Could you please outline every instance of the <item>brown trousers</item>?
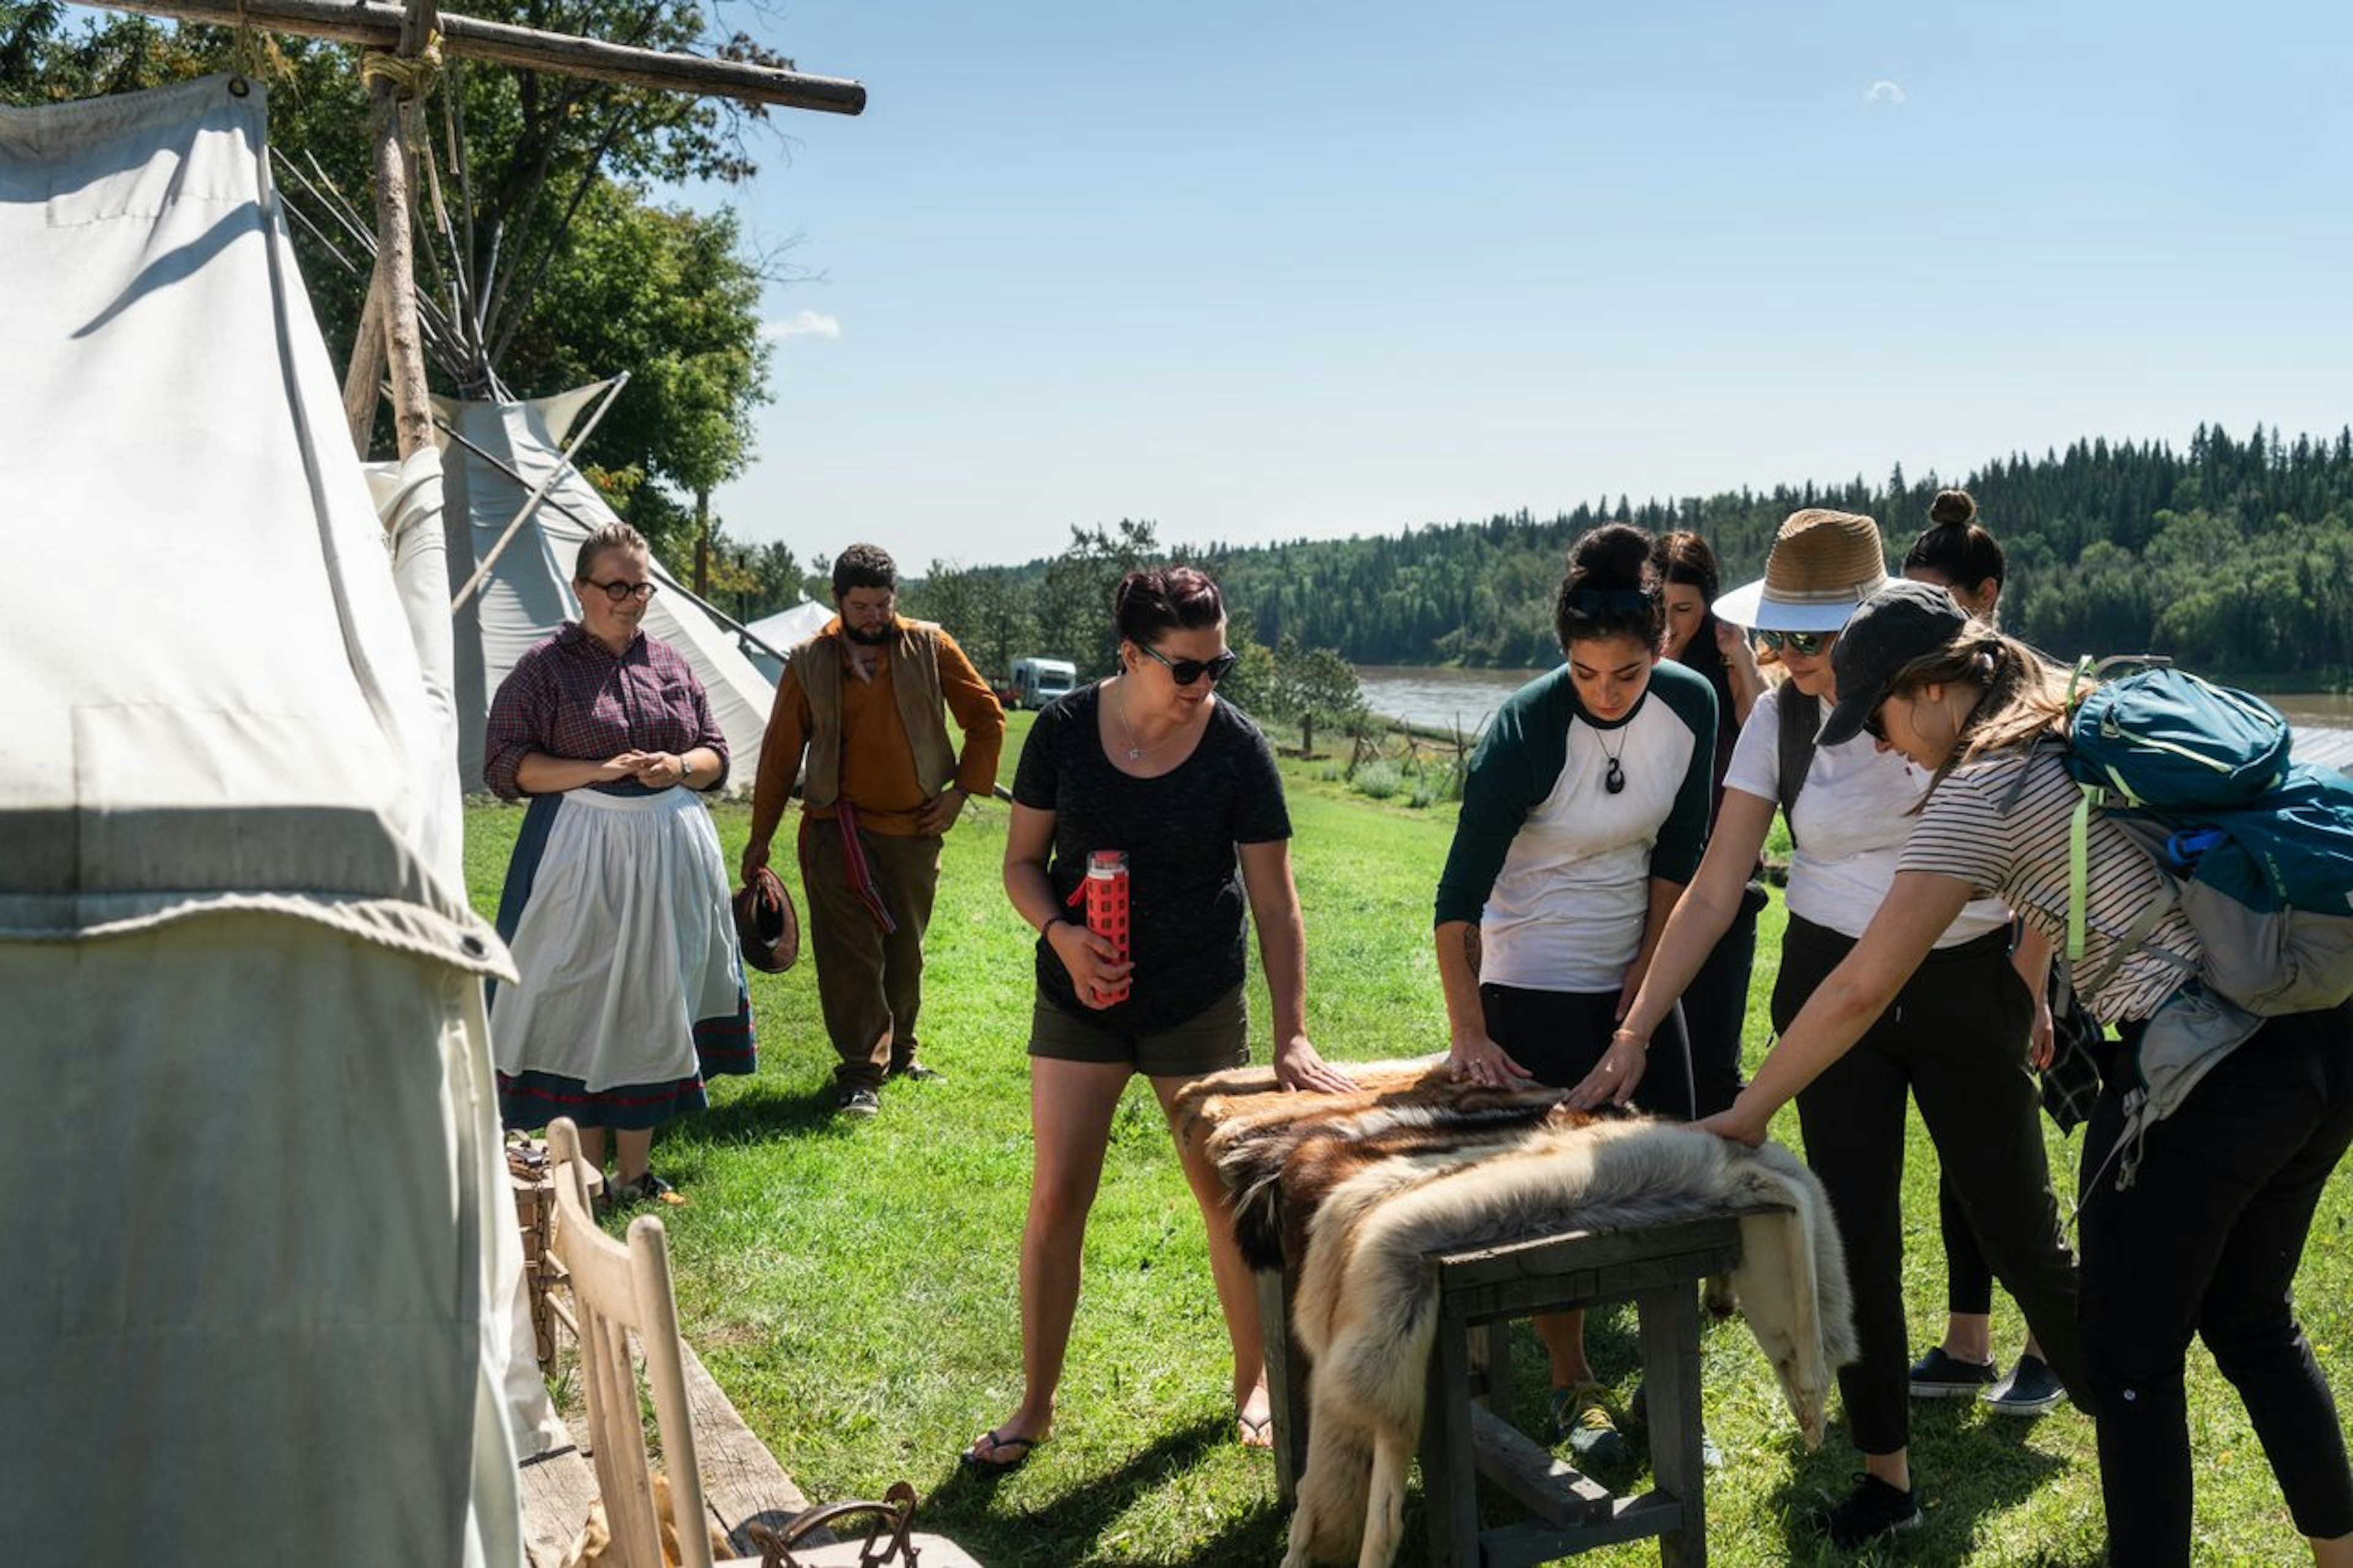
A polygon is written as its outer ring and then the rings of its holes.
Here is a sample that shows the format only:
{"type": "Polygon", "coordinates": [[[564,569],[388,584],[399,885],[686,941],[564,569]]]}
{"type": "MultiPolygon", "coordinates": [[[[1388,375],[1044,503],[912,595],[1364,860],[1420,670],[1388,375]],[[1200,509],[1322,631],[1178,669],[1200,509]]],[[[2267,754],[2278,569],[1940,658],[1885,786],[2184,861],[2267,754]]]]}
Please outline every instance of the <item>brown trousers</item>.
{"type": "Polygon", "coordinates": [[[839,1059],[835,1077],[840,1089],[879,1088],[889,1072],[904,1069],[917,1059],[924,936],[932,913],[939,869],[941,838],[934,837],[891,837],[858,830],[874,888],[898,928],[886,933],[850,886],[839,823],[802,816],[797,843],[821,1010],[828,1036],[839,1059]]]}

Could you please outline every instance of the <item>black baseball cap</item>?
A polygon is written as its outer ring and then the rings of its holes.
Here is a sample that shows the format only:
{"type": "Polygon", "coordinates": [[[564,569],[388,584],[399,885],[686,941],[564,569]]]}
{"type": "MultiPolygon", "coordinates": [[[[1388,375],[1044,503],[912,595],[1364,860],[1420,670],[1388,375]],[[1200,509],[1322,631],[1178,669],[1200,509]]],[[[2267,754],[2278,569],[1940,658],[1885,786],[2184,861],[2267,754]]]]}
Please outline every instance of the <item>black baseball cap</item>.
{"type": "Polygon", "coordinates": [[[1901,578],[1887,584],[1862,605],[1846,622],[1831,651],[1839,700],[1819,735],[1818,744],[1840,744],[1862,732],[1868,719],[1887,696],[1894,678],[1909,662],[1946,647],[1967,624],[1968,618],[1945,586],[1901,578]]]}

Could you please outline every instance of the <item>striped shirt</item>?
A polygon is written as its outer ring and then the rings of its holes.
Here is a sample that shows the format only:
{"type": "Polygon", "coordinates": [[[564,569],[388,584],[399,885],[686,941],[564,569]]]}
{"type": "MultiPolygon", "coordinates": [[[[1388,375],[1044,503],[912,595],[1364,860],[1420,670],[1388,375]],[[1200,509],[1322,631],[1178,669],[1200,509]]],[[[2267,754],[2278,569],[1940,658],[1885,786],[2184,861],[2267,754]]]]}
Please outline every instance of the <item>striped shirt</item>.
{"type": "MultiPolygon", "coordinates": [[[[2000,899],[2064,950],[2069,897],[2069,823],[2081,793],[2057,752],[2046,748],[1982,760],[1957,770],[1935,789],[1904,850],[1898,869],[1951,876],[2000,899]],[[2002,810],[2022,766],[2030,772],[2014,805],[2002,810]]],[[[2078,981],[2095,975],[2112,961],[2118,942],[2164,889],[2161,876],[2147,852],[2095,810],[2089,826],[2085,952],[2074,971],[2078,981]]],[[[2184,981],[2185,970],[2168,954],[2196,962],[2203,948],[2179,908],[2169,910],[2146,944],[2128,955],[2086,1005],[2104,1023],[2146,1017],[2184,981]]]]}
{"type": "MultiPolygon", "coordinates": [[[[485,727],[484,783],[500,797],[512,801],[524,795],[515,774],[524,756],[533,752],[558,759],[601,762],[632,749],[681,754],[697,746],[708,747],[719,757],[720,775],[699,788],[716,789],[724,782],[730,762],[725,738],[712,717],[705,691],[683,657],[666,644],[641,632],[619,657],[569,621],[561,629],[526,650],[497,689],[485,727]]],[[[640,793],[633,779],[609,788],[607,793],[640,793]]]]}

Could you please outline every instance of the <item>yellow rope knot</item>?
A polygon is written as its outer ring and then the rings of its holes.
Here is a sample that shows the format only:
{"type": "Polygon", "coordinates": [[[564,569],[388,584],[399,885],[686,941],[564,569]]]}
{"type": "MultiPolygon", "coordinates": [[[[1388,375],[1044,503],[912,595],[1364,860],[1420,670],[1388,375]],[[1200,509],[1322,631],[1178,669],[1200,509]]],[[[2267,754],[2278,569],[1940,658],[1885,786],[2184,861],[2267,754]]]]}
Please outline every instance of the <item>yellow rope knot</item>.
{"type": "Polygon", "coordinates": [[[436,30],[428,34],[422,50],[414,58],[376,51],[365,51],[360,63],[363,84],[371,84],[377,79],[388,80],[401,96],[420,100],[428,95],[442,66],[442,34],[436,30]]]}

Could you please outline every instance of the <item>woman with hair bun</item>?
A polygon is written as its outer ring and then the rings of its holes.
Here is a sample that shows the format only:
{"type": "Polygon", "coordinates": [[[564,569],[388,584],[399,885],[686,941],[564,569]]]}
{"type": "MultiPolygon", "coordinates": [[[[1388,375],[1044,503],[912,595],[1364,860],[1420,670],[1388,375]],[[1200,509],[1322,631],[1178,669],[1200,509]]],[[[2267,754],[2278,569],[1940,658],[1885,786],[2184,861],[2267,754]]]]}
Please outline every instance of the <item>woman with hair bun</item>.
{"type": "MultiPolygon", "coordinates": [[[[1666,621],[1663,657],[1693,669],[1708,680],[1717,700],[1717,738],[1712,768],[1711,831],[1721,804],[1737,735],[1764,689],[1764,678],[1746,631],[1716,616],[1713,607],[1720,591],[1720,567],[1711,545],[1696,531],[1678,531],[1661,535],[1657,547],[1666,621]]],[[[1752,869],[1738,911],[1681,999],[1693,1069],[1695,1114],[1705,1115],[1729,1106],[1741,1086],[1742,1043],[1755,952],[1757,918],[1769,900],[1763,883],[1752,869]]]]}
{"type": "MultiPolygon", "coordinates": [[[[1331,1092],[1354,1084],[1324,1063],[1306,1035],[1303,929],[1287,848],[1292,828],[1272,752],[1255,724],[1215,694],[1232,665],[1219,590],[1203,572],[1177,564],[1127,573],[1114,593],[1118,672],[1057,700],[1038,715],[1018,767],[1003,869],[1008,900],[1038,935],[1030,1044],[1033,1183],[1020,1250],[1020,1319],[1026,1389],[1014,1413],[963,1451],[965,1468],[989,1476],[1015,1469],[1047,1436],[1080,1294],[1083,1235],[1123,1092],[1135,1073],[1145,1074],[1172,1124],[1176,1094],[1196,1078],[1248,1063],[1244,907],[1254,922],[1272,1008],[1274,1070],[1285,1088],[1331,1092]],[[1123,852],[1129,874],[1129,953],[1124,957],[1076,912],[1093,852],[1123,852]]],[[[1271,1415],[1255,1287],[1235,1243],[1225,1190],[1205,1152],[1177,1136],[1185,1173],[1206,1221],[1210,1268],[1234,1352],[1233,1392],[1240,1439],[1248,1447],[1271,1446],[1271,1415]]]]}
{"type": "MultiPolygon", "coordinates": [[[[2009,910],[1982,897],[1947,910],[1915,976],[1865,1020],[1856,1048],[1798,1098],[1806,1159],[1829,1194],[1849,1264],[1860,1357],[1838,1373],[1844,1419],[1865,1468],[1850,1496],[1812,1514],[1833,1546],[1850,1551],[1923,1524],[1911,1471],[1901,1175],[1912,1101],[1970,1210],[1989,1258],[2067,1379],[2081,1378],[2075,1279],[2050,1182],[2027,1050],[2034,993],[2011,963],[2009,910]]],[[[1646,1086],[1644,1048],[1733,918],[1778,808],[1792,837],[1781,952],[1768,1007],[1777,1032],[1818,997],[1887,901],[1927,783],[1921,770],[1867,741],[1823,734],[1820,713],[1842,695],[1843,663],[1833,665],[1859,608],[1889,584],[1878,525],[1865,515],[1808,508],[1788,515],[1778,530],[1761,578],[1729,593],[1715,609],[1778,652],[1789,678],[1760,699],[1740,735],[1715,829],[1604,1059],[1569,1098],[1572,1108],[1627,1102],[1629,1083],[1646,1086]]]]}
{"type": "MultiPolygon", "coordinates": [[[[2087,1125],[2079,1184],[2084,1400],[2096,1422],[2109,1561],[2137,1568],[2185,1568],[2193,1560],[2195,1468],[2184,1379],[2187,1350],[2199,1338],[2242,1401],[2295,1529],[2323,1568],[2353,1564],[2353,1470],[2335,1396],[2297,1315],[2294,1287],[2319,1202],[2353,1141],[2353,1002],[2259,1019],[2225,1005],[2196,979],[2205,952],[2197,930],[2165,894],[2158,863],[2104,813],[2072,832],[2081,793],[2060,752],[2079,691],[2023,644],[1969,616],[1939,587],[1898,581],[1858,609],[1834,651],[1838,702],[1821,731],[1826,748],[1862,736],[1928,773],[1931,784],[1886,897],[1860,940],[1789,1022],[1734,1107],[1705,1125],[1746,1145],[1760,1142],[1774,1110],[1836,1071],[1901,993],[1957,910],[1990,891],[2054,942],[2080,912],[2086,938],[2073,972],[2093,1013],[2116,1030],[2129,1062],[2198,1058],[2205,1065],[2162,1112],[2138,1101],[2139,1070],[2109,1077],[2087,1125]]],[[[1987,1081],[2007,1071],[1989,1038],[1979,1043],[1987,1081]]]]}
{"type": "MultiPolygon", "coordinates": [[[[1530,1080],[1565,1088],[1579,1082],[1601,1058],[1639,984],[1668,911],[1698,863],[1706,837],[1717,724],[1715,695],[1700,674],[1660,659],[1666,618],[1649,533],[1626,524],[1609,524],[1576,540],[1556,600],[1556,628],[1567,663],[1525,686],[1504,703],[1471,757],[1453,841],[1436,892],[1435,941],[1456,1079],[1501,1088],[1530,1080]]],[[[1580,1312],[1535,1319],[1552,1364],[1552,1418],[1583,1461],[1609,1462],[1626,1452],[1609,1405],[1585,1356],[1580,1312]]],[[[1643,1109],[1686,1121],[1693,1115],[1691,1068],[1678,1015],[1659,1029],[1638,1100],[1643,1109]]]]}
{"type": "Polygon", "coordinates": [[[2005,553],[1989,531],[1975,521],[1978,507],[1968,489],[1947,488],[1936,495],[1930,510],[1931,525],[1915,538],[1902,562],[1905,577],[1946,586],[1963,609],[1992,624],[1997,618],[1997,607],[2006,577],[2005,553]]]}
{"type": "MultiPolygon", "coordinates": [[[[1944,1337],[1909,1366],[1910,1392],[1915,1398],[1978,1397],[2000,1414],[2032,1418],[2056,1406],[2065,1393],[2031,1330],[2007,1377],[1992,1357],[1990,1328],[1993,1275],[1952,1183],[1939,1172],[1938,1204],[1947,1280],[1947,1321],[1944,1337]]],[[[1978,504],[1966,489],[1940,489],[1930,508],[1930,525],[1915,538],[1903,560],[1905,578],[1946,587],[1960,608],[1990,625],[1996,624],[2006,575],[2005,552],[1977,519],[1978,504]]],[[[2049,1067],[2053,1050],[2053,1026],[2046,980],[2031,1037],[2030,1061],[2039,1070],[2049,1067]]],[[[2016,938],[2021,971],[2049,966],[2049,944],[2021,923],[2016,938]]]]}

